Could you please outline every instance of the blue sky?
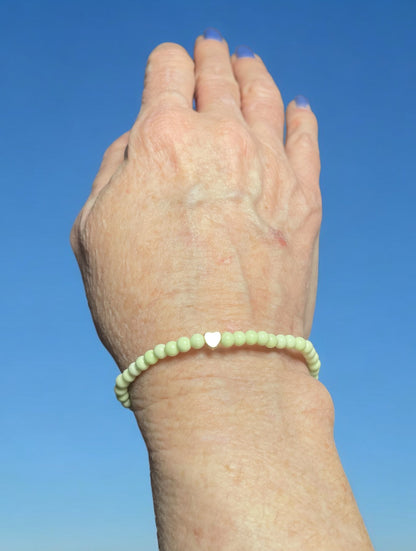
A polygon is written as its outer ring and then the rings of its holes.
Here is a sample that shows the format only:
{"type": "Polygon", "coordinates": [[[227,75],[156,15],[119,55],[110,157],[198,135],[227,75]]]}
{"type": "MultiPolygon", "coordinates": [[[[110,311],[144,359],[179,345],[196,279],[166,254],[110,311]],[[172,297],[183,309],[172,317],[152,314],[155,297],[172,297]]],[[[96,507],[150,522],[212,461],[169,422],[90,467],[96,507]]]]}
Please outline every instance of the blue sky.
{"type": "Polygon", "coordinates": [[[96,337],[67,235],[86,197],[106,146],[132,125],[139,108],[144,67],[150,51],[162,41],[180,42],[192,55],[194,38],[208,26],[218,27],[232,48],[245,43],[261,56],[279,85],[286,103],[299,93],[308,96],[319,120],[323,169],[321,182],[324,206],[318,299],[312,339],[323,360],[321,380],[329,388],[336,406],[336,439],[341,458],[377,551],[414,551],[416,543],[415,420],[416,295],[415,224],[416,189],[414,172],[416,115],[415,102],[416,4],[412,1],[344,2],[214,1],[206,2],[73,1],[69,2],[3,0],[0,9],[1,210],[0,224],[3,246],[1,277],[2,399],[0,403],[1,464],[0,487],[0,530],[3,548],[9,551],[112,551],[123,548],[153,551],[157,549],[146,451],[132,416],[115,401],[112,389],[117,368],[96,337]]]}

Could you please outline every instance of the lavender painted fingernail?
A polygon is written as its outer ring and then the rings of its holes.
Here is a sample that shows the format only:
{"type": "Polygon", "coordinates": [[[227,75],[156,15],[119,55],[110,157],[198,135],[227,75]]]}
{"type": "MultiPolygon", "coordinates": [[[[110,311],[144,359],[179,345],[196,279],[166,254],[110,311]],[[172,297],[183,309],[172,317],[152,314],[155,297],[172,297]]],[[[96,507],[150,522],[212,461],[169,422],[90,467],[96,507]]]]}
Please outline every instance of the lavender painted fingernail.
{"type": "Polygon", "coordinates": [[[205,39],[214,39],[221,42],[223,39],[222,35],[221,34],[217,29],[210,27],[204,31],[203,35],[205,39]]]}
{"type": "Polygon", "coordinates": [[[255,58],[255,54],[254,53],[249,47],[244,45],[241,45],[236,48],[235,53],[238,59],[239,58],[248,57],[255,58]]]}
{"type": "Polygon", "coordinates": [[[308,99],[302,95],[299,95],[295,97],[295,103],[297,107],[304,108],[309,108],[310,106],[308,99]]]}

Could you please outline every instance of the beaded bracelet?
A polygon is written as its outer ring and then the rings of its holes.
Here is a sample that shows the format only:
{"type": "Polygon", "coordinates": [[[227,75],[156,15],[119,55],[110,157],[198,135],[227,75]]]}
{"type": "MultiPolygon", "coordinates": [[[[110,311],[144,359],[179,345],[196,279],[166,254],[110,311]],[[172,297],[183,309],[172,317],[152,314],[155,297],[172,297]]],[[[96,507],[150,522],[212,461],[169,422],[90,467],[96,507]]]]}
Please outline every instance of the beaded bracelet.
{"type": "Polygon", "coordinates": [[[299,351],[304,357],[311,375],[317,380],[321,364],[317,353],[311,342],[301,337],[295,337],[291,335],[277,335],[261,331],[250,330],[245,332],[241,331],[229,332],[208,332],[204,335],[197,333],[190,338],[181,336],[177,341],[170,341],[165,344],[159,344],[153,349],[148,350],[144,355],[138,357],[136,361],[130,364],[116,379],[115,393],[117,398],[125,408],[130,408],[131,404],[128,386],[144,371],[150,366],[167,357],[173,357],[181,353],[185,353],[193,349],[200,349],[207,345],[213,350],[220,345],[226,349],[232,346],[253,345],[259,345],[271,349],[293,349],[299,351]]]}

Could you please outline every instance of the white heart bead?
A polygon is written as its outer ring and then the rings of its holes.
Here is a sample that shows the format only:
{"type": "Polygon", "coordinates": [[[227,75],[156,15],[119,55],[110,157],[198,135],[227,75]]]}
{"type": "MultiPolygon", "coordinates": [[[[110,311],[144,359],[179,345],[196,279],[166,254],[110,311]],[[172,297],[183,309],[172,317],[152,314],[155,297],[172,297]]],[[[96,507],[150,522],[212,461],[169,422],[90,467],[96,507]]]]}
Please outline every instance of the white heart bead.
{"type": "Polygon", "coordinates": [[[213,348],[217,347],[221,340],[221,333],[219,332],[206,332],[204,336],[205,341],[207,345],[213,348]]]}

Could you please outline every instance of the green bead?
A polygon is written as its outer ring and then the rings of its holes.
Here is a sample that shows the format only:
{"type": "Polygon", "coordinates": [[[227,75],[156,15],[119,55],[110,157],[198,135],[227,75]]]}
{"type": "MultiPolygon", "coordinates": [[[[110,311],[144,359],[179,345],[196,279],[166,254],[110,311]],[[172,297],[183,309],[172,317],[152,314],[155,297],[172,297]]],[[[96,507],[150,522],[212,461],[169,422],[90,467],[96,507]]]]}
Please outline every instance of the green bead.
{"type": "Polygon", "coordinates": [[[230,347],[234,345],[234,337],[232,333],[228,332],[223,332],[221,338],[221,344],[225,347],[230,347]]]}
{"type": "Polygon", "coordinates": [[[152,348],[144,354],[144,358],[147,364],[151,365],[155,365],[158,361],[158,359],[155,354],[152,348]]]}
{"type": "Polygon", "coordinates": [[[166,358],[165,345],[163,344],[159,344],[155,346],[154,350],[153,350],[155,355],[158,359],[162,359],[166,358]]]}
{"type": "Polygon", "coordinates": [[[191,348],[190,339],[187,337],[180,337],[177,341],[177,346],[179,351],[182,352],[188,352],[191,348]]]}
{"type": "Polygon", "coordinates": [[[131,375],[127,368],[122,374],[123,379],[129,383],[133,382],[135,380],[135,376],[131,375]]]}
{"type": "Polygon", "coordinates": [[[205,340],[203,335],[201,334],[193,334],[190,340],[191,347],[194,349],[202,349],[205,344],[205,340]]]}
{"type": "Polygon", "coordinates": [[[123,389],[124,390],[129,384],[123,377],[121,373],[117,376],[116,381],[116,385],[119,389],[123,389]]]}
{"type": "Polygon", "coordinates": [[[240,331],[235,331],[233,335],[234,335],[234,342],[236,346],[241,346],[245,344],[246,342],[246,336],[244,332],[240,331]]]}
{"type": "Polygon", "coordinates": [[[269,338],[269,334],[267,332],[263,331],[259,331],[258,334],[258,344],[262,346],[265,346],[267,343],[269,338]]]}
{"type": "Polygon", "coordinates": [[[293,335],[287,335],[286,338],[286,348],[293,349],[295,346],[296,339],[295,338],[293,335]]]}
{"type": "Polygon", "coordinates": [[[207,344],[213,348],[217,346],[219,342],[225,347],[260,344],[269,348],[287,348],[299,350],[305,358],[310,373],[313,378],[318,379],[321,363],[319,356],[310,341],[303,338],[290,335],[278,335],[270,334],[264,331],[257,332],[252,329],[245,332],[239,331],[222,333],[218,332],[202,334],[197,333],[190,338],[182,337],[175,341],[169,341],[166,345],[158,343],[153,350],[149,350],[129,365],[127,369],[117,376],[114,391],[117,398],[125,408],[131,409],[131,401],[128,388],[140,373],[167,356],[175,356],[180,352],[188,352],[191,348],[198,349],[202,348],[207,344]]]}
{"type": "Polygon", "coordinates": [[[121,389],[116,386],[114,387],[114,391],[118,400],[120,400],[120,401],[129,397],[129,394],[127,389],[121,389]]]}
{"type": "Polygon", "coordinates": [[[313,350],[314,350],[312,343],[308,340],[307,339],[304,350],[303,351],[304,355],[308,354],[309,353],[313,350]]]}
{"type": "Polygon", "coordinates": [[[177,355],[178,355],[179,351],[178,349],[177,342],[175,341],[169,341],[165,346],[165,351],[167,355],[168,356],[173,357],[177,355]]]}
{"type": "Polygon", "coordinates": [[[277,336],[273,334],[269,334],[268,337],[268,342],[266,343],[266,347],[269,348],[275,348],[276,346],[277,340],[277,336]]]}
{"type": "Polygon", "coordinates": [[[304,352],[303,354],[306,360],[309,364],[314,362],[315,358],[316,358],[316,354],[315,350],[311,350],[310,352],[306,354],[304,352]]]}
{"type": "Polygon", "coordinates": [[[125,395],[127,392],[126,388],[121,388],[117,386],[115,386],[114,389],[114,391],[117,397],[125,395]]]}
{"type": "Polygon", "coordinates": [[[316,353],[316,355],[313,359],[313,360],[308,363],[309,369],[312,371],[319,370],[321,364],[320,363],[319,357],[316,353]]]}
{"type": "Polygon", "coordinates": [[[279,349],[284,349],[286,346],[286,339],[285,335],[279,334],[278,336],[277,334],[276,348],[279,349]]]}
{"type": "Polygon", "coordinates": [[[124,400],[120,400],[121,404],[127,409],[131,407],[131,403],[130,398],[128,395],[127,398],[124,400]]]}
{"type": "Polygon", "coordinates": [[[136,366],[140,371],[144,371],[148,369],[149,365],[145,360],[145,359],[143,355],[139,357],[138,357],[135,362],[136,366]]]}
{"type": "Polygon", "coordinates": [[[300,337],[296,337],[295,342],[295,346],[296,350],[301,351],[303,351],[304,350],[306,345],[306,341],[304,338],[300,337]]]}
{"type": "Polygon", "coordinates": [[[136,362],[134,362],[129,365],[128,370],[131,375],[136,378],[140,373],[140,372],[137,367],[135,363],[136,362]]]}
{"type": "Polygon", "coordinates": [[[253,345],[257,344],[258,339],[258,335],[256,331],[253,330],[249,330],[245,332],[246,342],[249,345],[253,345]]]}

